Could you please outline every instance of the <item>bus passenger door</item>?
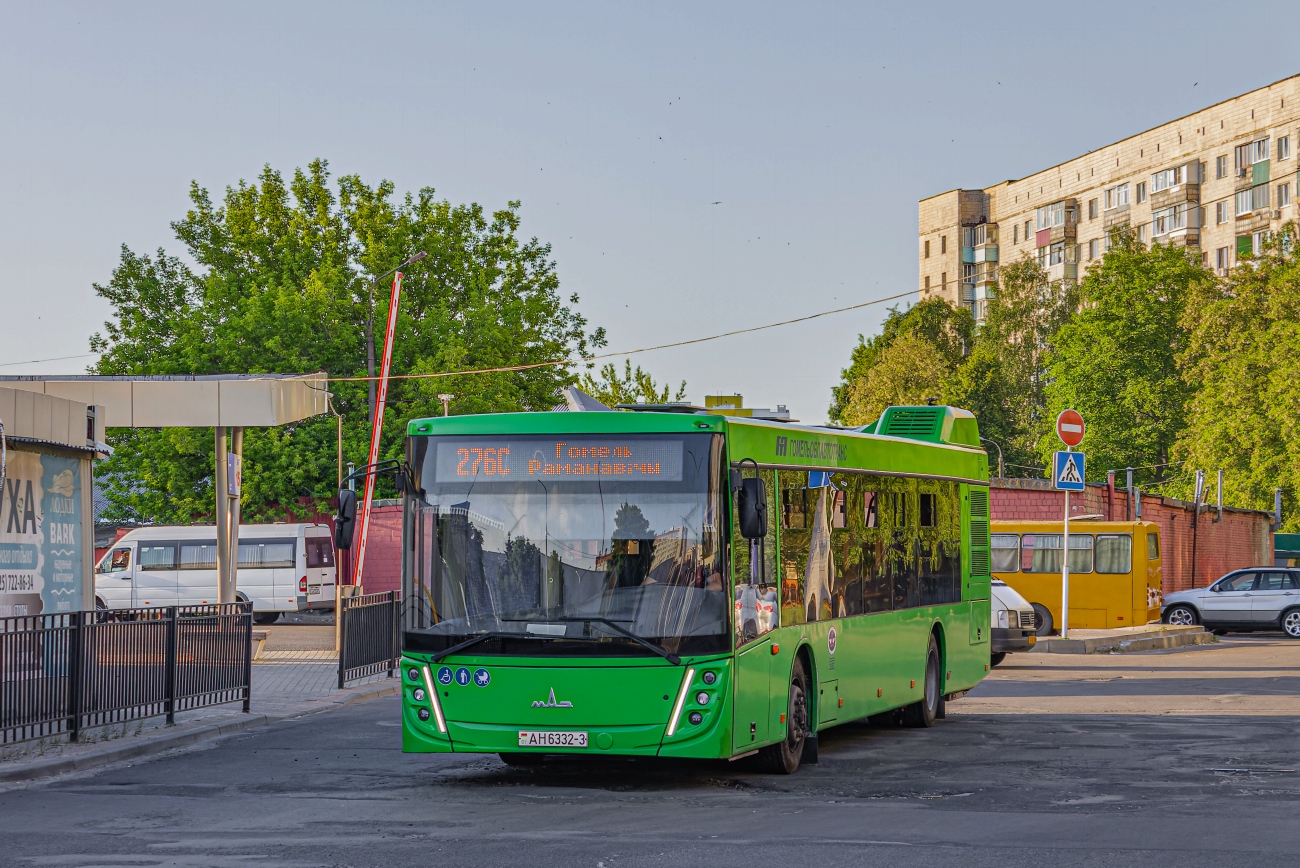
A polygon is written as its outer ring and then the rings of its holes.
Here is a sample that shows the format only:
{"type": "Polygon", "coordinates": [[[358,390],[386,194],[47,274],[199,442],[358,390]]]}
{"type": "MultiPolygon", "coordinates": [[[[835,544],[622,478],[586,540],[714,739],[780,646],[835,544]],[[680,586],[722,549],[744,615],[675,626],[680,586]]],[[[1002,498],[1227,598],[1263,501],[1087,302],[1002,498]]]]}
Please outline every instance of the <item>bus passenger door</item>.
{"type": "Polygon", "coordinates": [[[771,642],[770,636],[739,651],[736,658],[733,712],[733,752],[742,752],[762,744],[769,739],[769,727],[772,659],[771,642]]]}

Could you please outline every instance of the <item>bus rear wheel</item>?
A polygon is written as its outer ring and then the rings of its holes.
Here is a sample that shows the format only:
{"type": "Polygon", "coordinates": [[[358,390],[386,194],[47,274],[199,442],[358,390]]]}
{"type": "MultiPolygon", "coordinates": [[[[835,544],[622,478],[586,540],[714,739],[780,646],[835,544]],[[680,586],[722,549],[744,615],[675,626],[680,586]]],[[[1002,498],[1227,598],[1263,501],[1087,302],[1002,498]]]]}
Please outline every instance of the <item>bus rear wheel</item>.
{"type": "Polygon", "coordinates": [[[763,748],[760,753],[761,764],[770,772],[780,774],[793,774],[799,767],[802,758],[809,722],[807,699],[807,677],[802,660],[796,657],[792,672],[789,688],[786,737],[780,742],[763,748]]]}
{"type": "Polygon", "coordinates": [[[908,727],[932,727],[939,713],[940,694],[939,675],[939,655],[938,644],[933,633],[931,633],[926,661],[925,679],[923,683],[923,698],[904,708],[904,722],[908,727]]]}

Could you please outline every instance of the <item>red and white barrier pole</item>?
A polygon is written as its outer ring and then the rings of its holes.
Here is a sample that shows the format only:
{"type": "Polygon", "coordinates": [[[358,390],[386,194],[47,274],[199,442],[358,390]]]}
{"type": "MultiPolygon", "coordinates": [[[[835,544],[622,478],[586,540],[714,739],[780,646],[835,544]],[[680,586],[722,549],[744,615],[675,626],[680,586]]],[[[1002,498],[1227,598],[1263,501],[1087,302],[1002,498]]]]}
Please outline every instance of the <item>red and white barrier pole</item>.
{"type": "MultiPolygon", "coordinates": [[[[387,390],[398,314],[401,285],[403,275],[400,271],[395,274],[392,289],[383,351],[378,390],[368,461],[372,468],[379,460],[379,455],[387,390]]],[[[368,533],[375,483],[375,474],[371,472],[366,475],[360,530],[360,542],[352,584],[362,586],[368,533]]]]}

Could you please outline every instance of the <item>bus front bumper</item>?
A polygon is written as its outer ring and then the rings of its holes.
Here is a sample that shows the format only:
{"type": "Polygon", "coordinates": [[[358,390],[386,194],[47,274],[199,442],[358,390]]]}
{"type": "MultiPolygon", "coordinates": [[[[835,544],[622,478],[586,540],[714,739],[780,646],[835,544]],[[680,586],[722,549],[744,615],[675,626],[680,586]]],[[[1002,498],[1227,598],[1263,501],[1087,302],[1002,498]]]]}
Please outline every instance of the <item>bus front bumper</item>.
{"type": "Polygon", "coordinates": [[[1036,642],[1036,637],[1032,630],[1003,628],[992,628],[990,635],[991,653],[1000,653],[1031,650],[1036,642]]]}

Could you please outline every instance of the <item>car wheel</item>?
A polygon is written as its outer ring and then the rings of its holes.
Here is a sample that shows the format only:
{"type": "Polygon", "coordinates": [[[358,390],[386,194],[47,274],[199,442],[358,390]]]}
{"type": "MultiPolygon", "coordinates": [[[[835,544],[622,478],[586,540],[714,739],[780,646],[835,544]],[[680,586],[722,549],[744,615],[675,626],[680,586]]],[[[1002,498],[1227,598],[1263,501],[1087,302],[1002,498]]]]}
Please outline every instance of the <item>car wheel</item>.
{"type": "Polygon", "coordinates": [[[1280,622],[1283,630],[1289,638],[1296,639],[1300,639],[1300,608],[1293,608],[1283,613],[1280,622]]]}
{"type": "Polygon", "coordinates": [[[1165,623],[1176,626],[1195,626],[1199,621],[1196,612],[1190,606],[1182,605],[1175,605],[1167,610],[1164,617],[1165,623]]]}
{"type": "Polygon", "coordinates": [[[793,774],[801,764],[809,721],[807,702],[807,678],[802,660],[796,657],[789,686],[787,736],[779,742],[761,749],[759,757],[762,764],[768,771],[779,774],[793,774]]]}
{"type": "Polygon", "coordinates": [[[1008,652],[998,652],[996,653],[991,653],[990,662],[991,667],[996,667],[1005,661],[1008,652]]]}
{"type": "Polygon", "coordinates": [[[280,619],[281,615],[280,611],[272,611],[270,612],[260,612],[254,613],[253,618],[254,623],[260,625],[268,625],[273,624],[280,619]]]}
{"type": "Polygon", "coordinates": [[[1052,634],[1054,630],[1054,620],[1051,612],[1044,606],[1037,603],[1032,604],[1035,615],[1035,636],[1048,636],[1052,634]]]}

